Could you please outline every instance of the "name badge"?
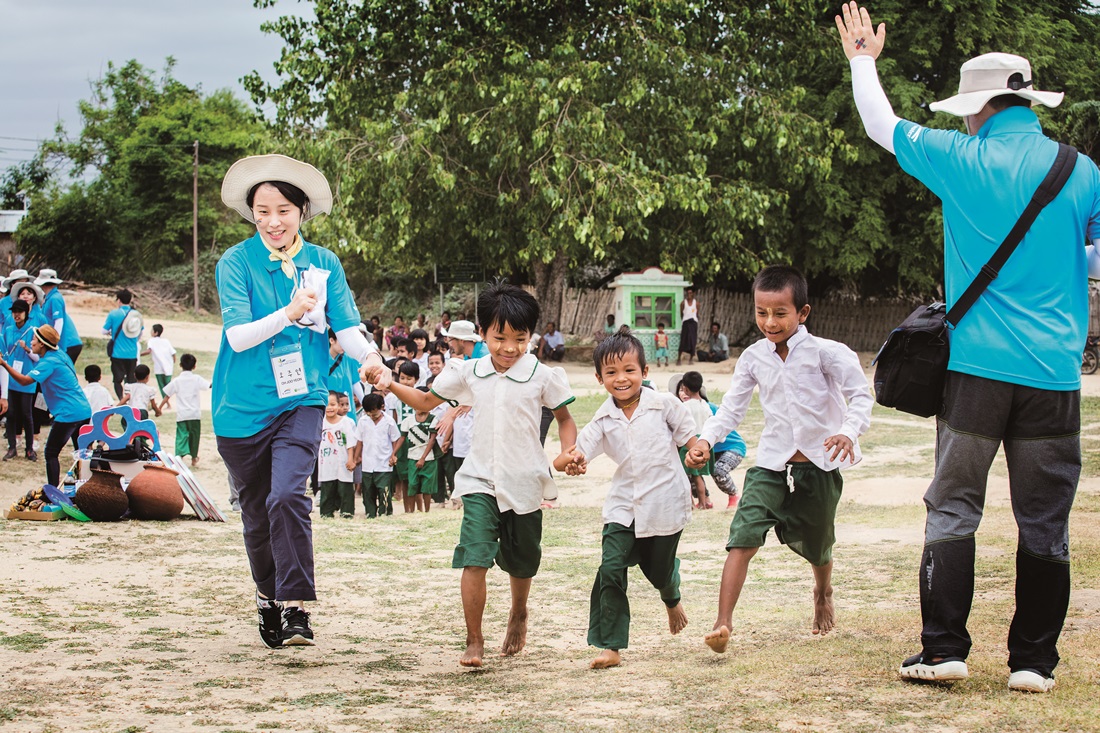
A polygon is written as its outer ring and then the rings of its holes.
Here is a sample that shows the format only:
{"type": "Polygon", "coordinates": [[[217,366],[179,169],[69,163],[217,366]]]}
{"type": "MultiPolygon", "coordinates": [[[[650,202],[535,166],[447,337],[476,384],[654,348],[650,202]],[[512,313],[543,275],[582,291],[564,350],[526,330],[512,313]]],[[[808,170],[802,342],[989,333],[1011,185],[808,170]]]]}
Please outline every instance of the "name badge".
{"type": "Polygon", "coordinates": [[[25,374],[23,367],[25,363],[21,360],[17,361],[12,361],[11,366],[13,370],[17,371],[21,374],[25,374]]]}
{"type": "Polygon", "coordinates": [[[270,348],[271,361],[278,397],[282,399],[307,394],[308,388],[302,352],[300,342],[288,345],[270,348]]]}

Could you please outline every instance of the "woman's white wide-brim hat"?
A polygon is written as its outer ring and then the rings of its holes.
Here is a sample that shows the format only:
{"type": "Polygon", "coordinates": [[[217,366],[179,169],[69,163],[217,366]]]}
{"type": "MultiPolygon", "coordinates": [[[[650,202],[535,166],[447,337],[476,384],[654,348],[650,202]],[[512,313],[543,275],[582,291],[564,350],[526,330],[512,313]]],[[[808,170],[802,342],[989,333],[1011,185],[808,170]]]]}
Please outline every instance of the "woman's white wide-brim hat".
{"type": "Polygon", "coordinates": [[[329,183],[324,175],[314,166],[281,154],[268,154],[240,159],[229,168],[223,180],[221,193],[223,202],[229,207],[235,210],[251,223],[256,223],[247,201],[248,192],[257,184],[272,181],[282,181],[300,188],[309,199],[308,211],[303,212],[302,222],[323,213],[328,213],[332,210],[333,196],[329,183]]]}
{"type": "Polygon", "coordinates": [[[943,112],[962,117],[978,114],[993,97],[1010,94],[1053,108],[1061,104],[1065,94],[1032,89],[1032,73],[1029,61],[1017,55],[1002,53],[987,53],[969,60],[962,65],[958,94],[950,98],[932,103],[929,108],[935,112],[943,112]]]}
{"type": "Polygon", "coordinates": [[[44,291],[32,281],[25,281],[16,283],[11,286],[11,297],[13,301],[17,299],[22,291],[26,289],[32,290],[35,294],[37,304],[42,306],[45,296],[44,291]]]}

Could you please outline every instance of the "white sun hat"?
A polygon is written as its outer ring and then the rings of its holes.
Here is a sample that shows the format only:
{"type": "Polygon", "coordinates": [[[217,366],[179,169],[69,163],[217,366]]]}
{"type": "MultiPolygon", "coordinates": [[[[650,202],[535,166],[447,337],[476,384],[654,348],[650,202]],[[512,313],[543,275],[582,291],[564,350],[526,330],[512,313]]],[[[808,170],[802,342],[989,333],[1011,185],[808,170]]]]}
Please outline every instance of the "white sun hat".
{"type": "Polygon", "coordinates": [[[33,276],[25,269],[15,269],[6,277],[2,278],[2,286],[6,289],[10,289],[13,283],[20,280],[34,280],[33,276]]]}
{"type": "Polygon", "coordinates": [[[35,294],[37,304],[42,305],[45,299],[45,295],[42,289],[32,281],[17,282],[11,285],[11,297],[13,301],[18,299],[21,292],[27,289],[32,290],[35,294]]]}
{"type": "Polygon", "coordinates": [[[1062,101],[1065,94],[1058,92],[1037,91],[1033,87],[1032,71],[1028,60],[1020,56],[1003,53],[987,53],[969,60],[962,65],[958,93],[954,96],[931,104],[930,109],[935,112],[942,112],[963,117],[979,113],[990,99],[999,95],[1011,94],[1050,107],[1057,107],[1062,101]]]}
{"type": "Polygon", "coordinates": [[[303,213],[302,222],[320,214],[331,212],[333,195],[326,177],[314,166],[280,154],[270,154],[243,158],[234,163],[227,172],[222,183],[222,200],[229,207],[235,210],[250,222],[256,223],[247,201],[248,192],[260,182],[281,181],[294,185],[303,191],[309,199],[308,210],[303,213]]]}
{"type": "Polygon", "coordinates": [[[474,342],[479,342],[483,339],[476,332],[474,324],[467,320],[452,321],[450,328],[440,328],[441,335],[445,337],[474,342]]]}
{"type": "Polygon", "coordinates": [[[36,285],[41,286],[45,284],[50,284],[59,285],[64,282],[58,278],[56,270],[52,269],[42,268],[35,282],[36,285]]]}

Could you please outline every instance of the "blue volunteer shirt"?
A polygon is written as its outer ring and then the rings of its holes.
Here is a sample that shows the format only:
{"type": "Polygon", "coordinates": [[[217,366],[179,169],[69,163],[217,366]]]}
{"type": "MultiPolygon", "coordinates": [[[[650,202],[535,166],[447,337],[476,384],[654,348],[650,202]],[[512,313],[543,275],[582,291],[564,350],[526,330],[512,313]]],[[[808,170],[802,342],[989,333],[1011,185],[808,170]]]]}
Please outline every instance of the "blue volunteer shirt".
{"type": "MultiPolygon", "coordinates": [[[[302,406],[326,406],[328,401],[327,375],[330,362],[328,335],[293,325],[284,329],[272,339],[242,352],[234,352],[225,335],[225,329],[261,319],[290,304],[294,283],[282,272],[280,262],[270,260],[268,250],[258,234],[227,250],[218,263],[216,270],[217,289],[222,308],[223,332],[213,378],[213,425],[216,436],[231,438],[250,437],[260,432],[284,412],[302,406]],[[308,390],[305,394],[279,399],[271,362],[271,350],[300,343],[308,390]]],[[[331,251],[305,241],[301,250],[292,260],[300,273],[312,265],[328,271],[326,313],[329,327],[336,331],[356,326],[361,320],[339,259],[331,251]]]]}
{"type": "Polygon", "coordinates": [[[340,361],[337,366],[334,359],[330,360],[329,371],[326,382],[328,390],[339,392],[348,396],[350,407],[349,415],[352,420],[357,420],[357,412],[355,408],[354,385],[359,379],[359,371],[361,364],[346,354],[342,354],[338,357],[340,361]]]}
{"type": "MultiPolygon", "coordinates": [[[[1056,391],[1080,389],[1080,361],[1089,322],[1085,241],[1100,237],[1100,172],[1089,158],[1081,155],[1061,194],[1042,211],[1002,270],[951,334],[950,370],[999,381],[1056,391]]],[[[992,116],[974,137],[955,131],[928,129],[904,120],[895,127],[893,140],[898,163],[941,199],[943,208],[945,293],[948,305],[955,303],[1009,232],[1049,170],[1057,154],[1058,145],[1043,134],[1036,114],[1026,107],[1011,107],[992,116]]]]}
{"type": "Polygon", "coordinates": [[[58,422],[78,422],[89,419],[91,415],[90,405],[79,383],[73,363],[63,351],[46,351],[31,371],[27,373],[41,388],[45,401],[54,420],[58,422]]]}
{"type": "MultiPolygon", "coordinates": [[[[712,453],[715,455],[730,451],[735,451],[743,457],[747,454],[747,447],[745,442],[737,430],[731,430],[722,441],[712,447],[712,453]]],[[[711,411],[712,415],[717,413],[719,406],[708,401],[707,404],[711,411]]]]}
{"type": "Polygon", "coordinates": [[[0,298],[0,332],[3,332],[7,325],[11,320],[11,308],[12,300],[10,294],[7,294],[0,298]]]}
{"type": "Polygon", "coordinates": [[[62,320],[61,328],[58,328],[60,335],[59,349],[63,350],[83,344],[72,318],[68,315],[65,301],[59,290],[55,287],[46,295],[43,305],[43,315],[47,324],[57,328],[56,321],[62,320]]]}
{"type": "MultiPolygon", "coordinates": [[[[30,354],[19,345],[19,341],[23,341],[28,348],[32,345],[33,329],[44,324],[40,315],[36,318],[32,315],[25,320],[23,326],[17,326],[10,312],[4,330],[4,356],[6,361],[22,374],[27,375],[34,365],[30,354]]],[[[15,380],[9,378],[9,392],[24,393],[35,393],[35,385],[21,385],[15,380]]]]}
{"type": "Polygon", "coordinates": [[[138,359],[138,344],[141,334],[132,338],[125,335],[121,327],[126,315],[131,309],[131,305],[123,305],[109,313],[103,327],[104,330],[109,332],[108,338],[114,338],[115,342],[112,355],[116,359],[138,359]]]}
{"type": "Polygon", "coordinates": [[[489,351],[484,341],[477,341],[474,346],[470,358],[473,359],[478,359],[489,355],[489,351]]]}

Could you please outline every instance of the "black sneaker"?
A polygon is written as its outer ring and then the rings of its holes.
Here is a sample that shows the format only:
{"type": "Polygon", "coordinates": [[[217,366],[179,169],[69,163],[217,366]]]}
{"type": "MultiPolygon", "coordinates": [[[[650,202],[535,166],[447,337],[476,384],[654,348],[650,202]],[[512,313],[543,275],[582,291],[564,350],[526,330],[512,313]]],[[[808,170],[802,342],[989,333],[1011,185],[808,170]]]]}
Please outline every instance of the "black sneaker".
{"type": "Polygon", "coordinates": [[[314,645],[314,635],[310,626],[309,613],[297,606],[287,607],[283,612],[284,627],[282,633],[282,644],[287,645],[314,645]]]}
{"type": "Polygon", "coordinates": [[[16,458],[17,452],[15,448],[9,448],[5,455],[3,456],[3,460],[6,461],[16,458]]]}
{"type": "Polygon", "coordinates": [[[968,668],[964,659],[960,657],[945,657],[936,662],[926,661],[923,653],[908,657],[901,665],[899,669],[900,676],[909,680],[940,682],[959,681],[968,679],[968,668]]]}
{"type": "Polygon", "coordinates": [[[36,462],[38,457],[36,451],[32,449],[28,449],[25,453],[25,458],[30,461],[36,462]]]}
{"type": "Polygon", "coordinates": [[[259,607],[259,632],[261,639],[266,646],[273,649],[282,647],[284,628],[282,615],[284,610],[278,603],[272,603],[267,607],[259,607]]]}

